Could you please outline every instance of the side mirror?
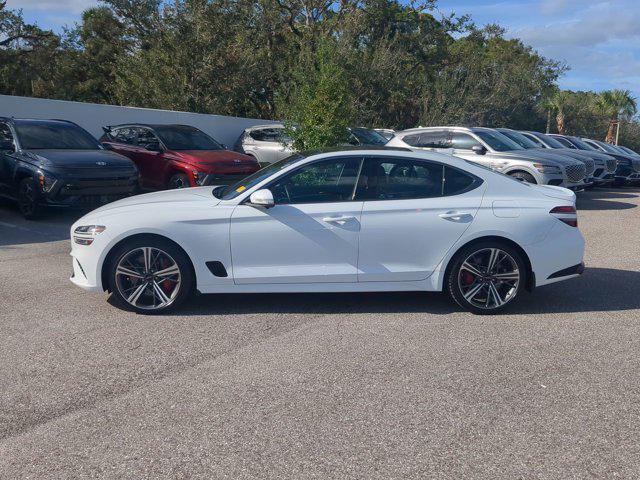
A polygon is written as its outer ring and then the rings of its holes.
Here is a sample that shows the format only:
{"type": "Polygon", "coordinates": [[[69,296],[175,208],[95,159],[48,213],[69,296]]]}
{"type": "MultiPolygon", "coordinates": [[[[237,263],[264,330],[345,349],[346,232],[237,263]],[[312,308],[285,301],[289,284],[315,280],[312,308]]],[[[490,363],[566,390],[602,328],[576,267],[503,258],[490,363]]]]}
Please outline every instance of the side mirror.
{"type": "Polygon", "coordinates": [[[480,145],[476,145],[472,147],[472,150],[475,154],[480,155],[485,155],[487,151],[487,150],[484,146],[480,145]]]}
{"type": "Polygon", "coordinates": [[[8,139],[0,139],[0,151],[14,151],[15,149],[13,141],[8,139]]]}
{"type": "Polygon", "coordinates": [[[250,195],[249,200],[249,204],[253,206],[268,208],[275,206],[275,204],[272,192],[268,189],[260,189],[250,195]]]}
{"type": "Polygon", "coordinates": [[[163,150],[159,142],[152,142],[144,145],[144,148],[149,151],[158,152],[162,152],[163,150]]]}

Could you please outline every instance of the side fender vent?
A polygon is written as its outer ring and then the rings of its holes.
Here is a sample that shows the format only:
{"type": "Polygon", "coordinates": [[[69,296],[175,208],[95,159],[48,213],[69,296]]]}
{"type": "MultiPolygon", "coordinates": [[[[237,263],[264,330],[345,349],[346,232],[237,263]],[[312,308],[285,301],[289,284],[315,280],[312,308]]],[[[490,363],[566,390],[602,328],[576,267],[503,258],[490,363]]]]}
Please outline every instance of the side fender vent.
{"type": "Polygon", "coordinates": [[[217,277],[228,277],[228,274],[226,269],[222,262],[218,261],[207,261],[206,265],[213,275],[217,277]]]}

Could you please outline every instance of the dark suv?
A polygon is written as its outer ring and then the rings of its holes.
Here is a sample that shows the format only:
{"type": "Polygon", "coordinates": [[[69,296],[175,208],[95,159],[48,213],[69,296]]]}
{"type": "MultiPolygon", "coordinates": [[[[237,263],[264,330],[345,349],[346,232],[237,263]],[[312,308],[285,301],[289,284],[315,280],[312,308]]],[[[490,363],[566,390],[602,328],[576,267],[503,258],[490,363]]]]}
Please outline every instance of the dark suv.
{"type": "Polygon", "coordinates": [[[138,170],[128,158],[103,149],[94,137],[75,123],[62,120],[19,119],[0,117],[0,195],[17,200],[20,210],[25,217],[30,219],[37,218],[45,206],[94,206],[133,194],[137,190],[138,170]]]}

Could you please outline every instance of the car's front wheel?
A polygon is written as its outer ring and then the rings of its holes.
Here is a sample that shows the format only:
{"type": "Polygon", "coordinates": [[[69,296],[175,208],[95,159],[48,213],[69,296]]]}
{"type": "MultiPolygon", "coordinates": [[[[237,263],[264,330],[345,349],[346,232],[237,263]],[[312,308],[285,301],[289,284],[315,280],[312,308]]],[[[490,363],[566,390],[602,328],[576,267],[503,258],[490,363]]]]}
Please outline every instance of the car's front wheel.
{"type": "Polygon", "coordinates": [[[160,238],[150,237],[139,237],[119,246],[111,257],[109,268],[109,288],[117,305],[125,309],[146,314],[164,313],[177,307],[192,294],[194,283],[193,269],[187,255],[173,243],[160,238]]]}
{"type": "Polygon", "coordinates": [[[446,280],[446,287],[451,297],[462,307],[476,314],[488,314],[497,313],[515,300],[525,285],[527,272],[526,265],[521,253],[511,246],[505,243],[489,241],[475,244],[461,250],[454,258],[446,280]]]}
{"type": "Polygon", "coordinates": [[[17,200],[19,209],[24,218],[32,220],[40,217],[43,207],[40,205],[36,183],[33,178],[29,177],[19,181],[17,200]]]}
{"type": "Polygon", "coordinates": [[[529,173],[525,172],[518,171],[510,173],[508,175],[515,179],[528,183],[535,184],[537,183],[535,177],[529,173]]]}

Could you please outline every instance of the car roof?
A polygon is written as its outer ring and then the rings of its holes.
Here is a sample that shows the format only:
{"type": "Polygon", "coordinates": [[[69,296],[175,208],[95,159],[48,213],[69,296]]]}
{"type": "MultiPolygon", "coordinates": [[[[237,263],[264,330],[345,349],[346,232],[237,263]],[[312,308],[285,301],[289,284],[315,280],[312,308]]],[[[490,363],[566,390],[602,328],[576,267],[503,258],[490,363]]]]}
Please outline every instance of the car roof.
{"type": "Polygon", "coordinates": [[[0,121],[9,122],[20,124],[32,124],[36,125],[41,124],[58,124],[77,125],[76,123],[68,120],[60,119],[47,119],[27,118],[5,117],[0,117],[0,121]]]}
{"type": "Polygon", "coordinates": [[[261,129],[272,128],[285,128],[284,124],[280,123],[273,123],[271,124],[267,124],[253,125],[245,128],[245,131],[249,131],[261,129]]]}
{"type": "Polygon", "coordinates": [[[116,128],[133,127],[145,127],[153,129],[160,127],[186,127],[194,129],[199,129],[193,125],[183,124],[157,124],[139,123],[133,122],[129,123],[114,125],[107,125],[106,127],[110,129],[116,128]]]}

